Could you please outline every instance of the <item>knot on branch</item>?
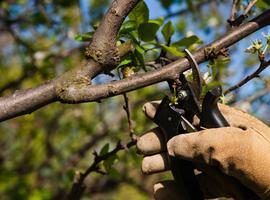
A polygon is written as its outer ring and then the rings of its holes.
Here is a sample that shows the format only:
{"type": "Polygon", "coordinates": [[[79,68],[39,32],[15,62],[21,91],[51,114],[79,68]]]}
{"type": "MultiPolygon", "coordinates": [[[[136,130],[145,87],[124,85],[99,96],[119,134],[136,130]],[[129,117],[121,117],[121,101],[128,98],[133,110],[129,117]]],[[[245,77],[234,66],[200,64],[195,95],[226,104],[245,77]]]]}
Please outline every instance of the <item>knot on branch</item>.
{"type": "Polygon", "coordinates": [[[91,58],[97,62],[101,65],[105,67],[110,69],[111,68],[114,66],[116,66],[120,61],[120,57],[118,47],[117,49],[116,44],[100,44],[99,46],[93,45],[86,47],[85,54],[87,58],[91,58]]]}
{"type": "Polygon", "coordinates": [[[91,83],[90,79],[82,76],[74,76],[70,77],[64,76],[59,78],[55,88],[56,93],[59,101],[63,103],[75,103],[78,101],[79,95],[77,94],[79,89],[81,89],[87,86],[91,85],[91,83]]]}

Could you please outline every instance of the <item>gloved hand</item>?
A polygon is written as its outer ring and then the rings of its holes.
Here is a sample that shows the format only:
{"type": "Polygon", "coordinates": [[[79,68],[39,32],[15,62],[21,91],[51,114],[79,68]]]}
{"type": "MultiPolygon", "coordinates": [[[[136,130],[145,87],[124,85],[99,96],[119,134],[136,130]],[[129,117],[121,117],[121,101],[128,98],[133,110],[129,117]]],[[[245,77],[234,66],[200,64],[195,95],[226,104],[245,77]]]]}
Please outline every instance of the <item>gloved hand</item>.
{"type": "MultiPolygon", "coordinates": [[[[253,191],[263,199],[270,199],[270,129],[265,124],[248,114],[242,111],[234,109],[224,105],[218,105],[221,111],[232,127],[209,129],[184,135],[174,136],[166,145],[161,131],[158,127],[149,131],[139,138],[137,145],[138,150],[145,156],[142,162],[142,171],[147,174],[164,171],[170,169],[168,154],[183,159],[192,161],[201,172],[196,177],[206,198],[227,197],[232,197],[236,199],[245,199],[242,190],[243,185],[253,191]]],[[[155,199],[159,200],[168,199],[172,200],[177,199],[186,199],[182,194],[186,193],[179,188],[178,189],[173,181],[166,181],[154,185],[154,193],[155,199]]],[[[144,111],[147,117],[153,120],[159,102],[151,102],[144,105],[144,111]]]]}

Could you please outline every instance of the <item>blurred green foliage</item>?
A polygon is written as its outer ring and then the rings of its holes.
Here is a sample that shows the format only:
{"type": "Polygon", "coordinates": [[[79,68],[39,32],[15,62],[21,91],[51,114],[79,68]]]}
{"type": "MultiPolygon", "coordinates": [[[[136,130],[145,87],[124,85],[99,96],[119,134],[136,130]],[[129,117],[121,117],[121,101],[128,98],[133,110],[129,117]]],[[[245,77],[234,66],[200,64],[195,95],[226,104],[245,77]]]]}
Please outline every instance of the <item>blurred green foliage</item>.
{"type": "MultiPolygon", "coordinates": [[[[76,173],[85,171],[94,159],[93,152],[95,151],[102,155],[113,149],[119,140],[126,144],[130,139],[126,114],[123,108],[125,99],[121,96],[104,100],[100,103],[94,103],[75,105],[66,105],[55,103],[31,114],[0,123],[0,195],[3,200],[27,199],[31,200],[48,199],[64,199],[70,190],[76,173]]],[[[17,90],[33,87],[57,76],[84,61],[83,50],[91,39],[93,32],[107,9],[110,1],[106,0],[90,0],[86,1],[64,0],[9,0],[0,2],[0,43],[1,47],[0,56],[0,96],[8,95],[17,90]],[[89,5],[88,13],[83,12],[83,7],[89,5]],[[86,32],[82,31],[82,24],[89,27],[83,27],[86,32]],[[85,15],[89,17],[88,21],[85,15]]],[[[230,8],[230,1],[206,1],[160,0],[159,5],[165,15],[152,19],[151,12],[157,12],[149,5],[150,1],[142,2],[131,12],[121,28],[118,38],[118,43],[130,41],[135,45],[135,51],[131,54],[123,57],[117,69],[128,67],[136,73],[152,70],[147,62],[159,59],[160,54],[167,54],[171,57],[184,56],[182,52],[183,48],[188,48],[192,51],[204,42],[196,34],[215,32],[207,39],[214,40],[219,34],[219,29],[225,26],[224,7],[228,15],[230,8]],[[180,9],[185,11],[180,14],[172,15],[180,9]]],[[[92,173],[85,181],[87,188],[82,199],[91,199],[98,200],[105,199],[112,200],[119,199],[142,200],[150,198],[153,183],[163,178],[169,178],[170,174],[166,173],[156,176],[145,176],[141,174],[140,167],[141,158],[133,146],[131,149],[121,151],[101,163],[100,167],[107,175],[92,173]]],[[[160,84],[135,91],[128,94],[134,131],[138,135],[155,126],[142,114],[141,107],[145,102],[162,98],[166,92],[164,84],[160,84]]],[[[226,59],[218,59],[211,62],[206,70],[215,78],[207,87],[221,83],[229,76],[228,63],[226,59]]],[[[98,83],[108,80],[114,80],[119,78],[115,69],[113,78],[102,75],[93,80],[98,83]]],[[[258,8],[263,9],[269,6],[269,1],[258,1],[258,8]]],[[[256,64],[256,59],[251,59],[246,60],[247,65],[256,64]]]]}

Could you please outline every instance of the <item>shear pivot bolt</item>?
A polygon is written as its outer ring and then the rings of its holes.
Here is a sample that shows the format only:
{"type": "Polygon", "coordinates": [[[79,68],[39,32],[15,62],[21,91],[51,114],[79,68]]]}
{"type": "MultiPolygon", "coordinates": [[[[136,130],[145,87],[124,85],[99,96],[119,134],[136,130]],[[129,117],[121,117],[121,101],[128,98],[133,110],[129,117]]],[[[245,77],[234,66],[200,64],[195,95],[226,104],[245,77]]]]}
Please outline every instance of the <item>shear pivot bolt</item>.
{"type": "Polygon", "coordinates": [[[178,97],[182,100],[184,99],[188,96],[187,91],[183,90],[182,90],[180,92],[179,90],[178,97]]]}

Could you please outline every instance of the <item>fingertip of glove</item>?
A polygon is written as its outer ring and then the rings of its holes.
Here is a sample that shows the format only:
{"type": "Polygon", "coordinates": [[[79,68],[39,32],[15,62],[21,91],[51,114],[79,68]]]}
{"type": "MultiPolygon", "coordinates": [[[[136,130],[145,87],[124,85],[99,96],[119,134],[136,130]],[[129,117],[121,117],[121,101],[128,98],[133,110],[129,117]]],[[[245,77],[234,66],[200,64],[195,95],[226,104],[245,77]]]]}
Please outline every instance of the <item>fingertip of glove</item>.
{"type": "Polygon", "coordinates": [[[159,107],[160,101],[151,101],[153,102],[148,102],[144,104],[142,109],[145,114],[148,118],[153,119],[156,113],[156,112],[158,105],[159,107]]]}
{"type": "Polygon", "coordinates": [[[192,152],[192,148],[191,150],[192,145],[189,141],[189,136],[190,138],[191,134],[187,135],[179,135],[174,137],[168,141],[167,146],[168,154],[171,156],[177,156],[182,158],[186,158],[192,156],[190,155],[192,152]]]}

